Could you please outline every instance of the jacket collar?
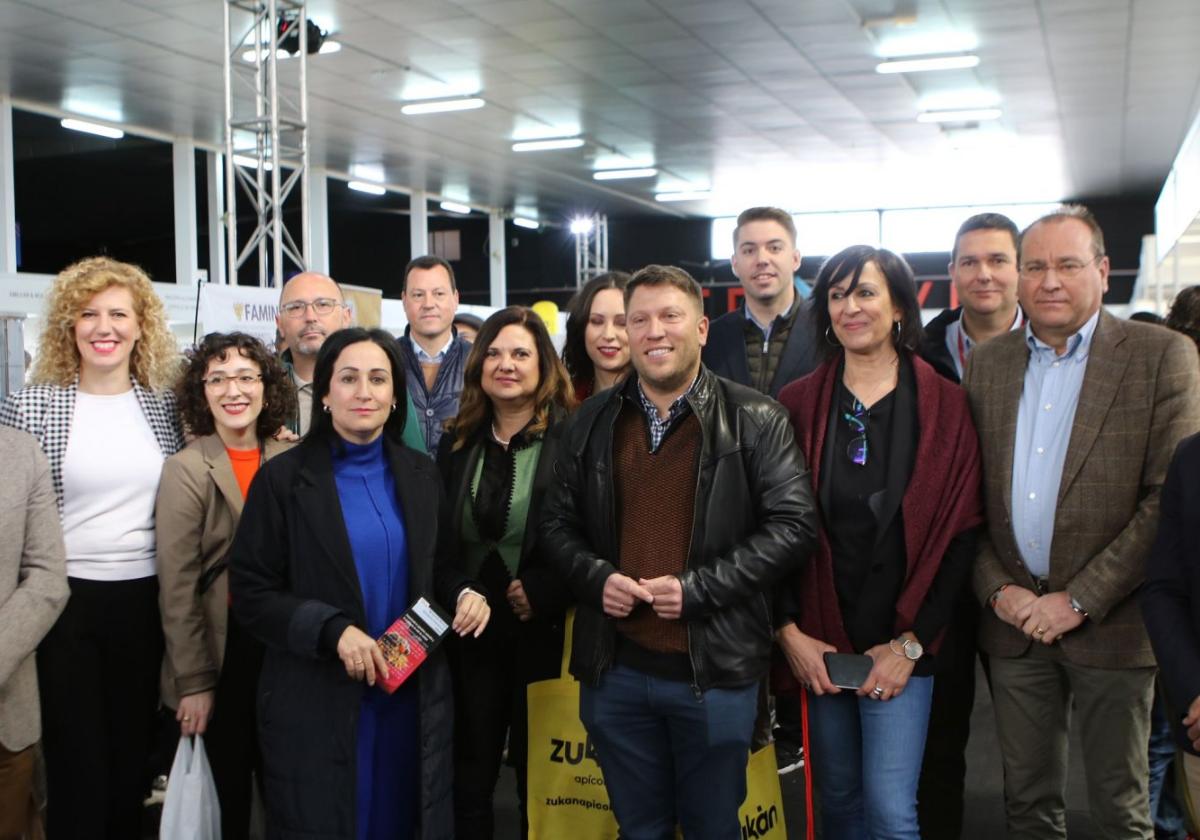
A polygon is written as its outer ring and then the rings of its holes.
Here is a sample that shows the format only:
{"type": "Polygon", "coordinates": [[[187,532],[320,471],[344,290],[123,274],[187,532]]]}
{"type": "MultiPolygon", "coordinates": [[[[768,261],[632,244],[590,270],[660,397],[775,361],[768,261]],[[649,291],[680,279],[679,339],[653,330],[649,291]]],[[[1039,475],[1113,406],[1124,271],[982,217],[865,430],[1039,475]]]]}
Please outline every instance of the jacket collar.
{"type": "Polygon", "coordinates": [[[1101,309],[1088,349],[1088,357],[1064,464],[1057,501],[1060,504],[1093,448],[1122,381],[1129,362],[1129,354],[1119,352],[1118,348],[1126,339],[1125,329],[1120,320],[1101,309]]]}
{"type": "MultiPolygon", "coordinates": [[[[322,524],[311,529],[317,542],[354,595],[358,612],[355,621],[365,620],[365,606],[333,471],[332,445],[327,438],[307,438],[301,445],[301,462],[295,494],[302,515],[307,521],[322,524]]],[[[396,492],[406,524],[406,538],[408,542],[410,592],[427,592],[432,587],[432,570],[428,563],[419,562],[419,558],[432,557],[438,528],[438,495],[429,491],[438,487],[439,477],[434,473],[431,460],[422,456],[415,457],[403,446],[385,437],[383,449],[389,463],[396,492]]]]}
{"type": "MultiPolygon", "coordinates": [[[[688,392],[683,395],[692,410],[699,413],[705,411],[713,399],[718,377],[705,366],[701,364],[697,378],[688,392]]],[[[632,375],[628,376],[622,386],[612,388],[610,400],[629,400],[640,412],[641,408],[641,397],[639,393],[639,379],[635,370],[632,375]]]]}
{"type": "MultiPolygon", "coordinates": [[[[793,322],[803,303],[804,299],[799,290],[794,288],[795,293],[792,305],[785,311],[775,316],[770,325],[772,328],[782,322],[793,322]]],[[[753,324],[761,329],[762,325],[752,315],[744,295],[743,300],[738,309],[745,322],[753,324]]]]}
{"type": "MultiPolygon", "coordinates": [[[[240,515],[244,502],[243,497],[224,444],[219,435],[214,433],[198,439],[197,443],[203,460],[215,484],[235,515],[240,515]]],[[[287,449],[289,445],[269,438],[261,448],[262,460],[266,460],[287,449]]]]}

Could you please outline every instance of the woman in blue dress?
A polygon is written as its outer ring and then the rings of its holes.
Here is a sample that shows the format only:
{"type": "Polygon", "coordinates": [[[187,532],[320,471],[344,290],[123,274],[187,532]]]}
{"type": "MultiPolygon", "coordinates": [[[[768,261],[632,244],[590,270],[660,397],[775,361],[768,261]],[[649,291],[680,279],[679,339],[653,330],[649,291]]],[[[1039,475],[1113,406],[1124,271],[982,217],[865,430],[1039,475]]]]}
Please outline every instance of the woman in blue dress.
{"type": "Polygon", "coordinates": [[[380,330],[346,329],[331,335],[320,352],[315,369],[312,426],[303,444],[265,464],[250,491],[230,558],[233,612],[267,647],[258,700],[259,735],[263,754],[268,838],[323,837],[351,840],[448,840],[453,837],[451,748],[453,708],[448,670],[440,648],[394,694],[385,693],[376,683],[387,665],[375,640],[421,596],[438,603],[453,617],[452,630],[460,635],[481,634],[490,615],[487,603],[436,549],[447,512],[439,477],[432,461],[403,445],[405,371],[394,338],[380,330]]]}

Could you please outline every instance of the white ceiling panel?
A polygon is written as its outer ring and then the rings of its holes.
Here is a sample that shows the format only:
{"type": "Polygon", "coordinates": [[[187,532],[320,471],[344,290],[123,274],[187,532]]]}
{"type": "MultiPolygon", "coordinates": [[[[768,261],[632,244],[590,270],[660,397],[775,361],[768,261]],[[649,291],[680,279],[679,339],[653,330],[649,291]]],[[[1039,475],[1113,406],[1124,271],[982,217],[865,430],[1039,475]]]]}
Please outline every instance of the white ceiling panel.
{"type": "MultiPolygon", "coordinates": [[[[312,57],[308,64],[314,163],[340,170],[371,164],[390,182],[441,191],[484,205],[536,204],[541,212],[566,214],[575,202],[619,212],[646,212],[658,187],[714,187],[711,202],[659,207],[665,212],[734,212],[769,195],[790,197],[796,211],[846,205],[835,189],[839,166],[854,172],[856,206],[882,206],[900,196],[911,206],[920,178],[929,178],[928,195],[972,204],[1158,189],[1200,101],[1200,2],[1184,0],[916,0],[916,25],[890,21],[894,0],[309,0],[309,15],[344,45],[340,53],[312,57]],[[887,39],[951,28],[976,36],[981,64],[971,71],[885,76],[873,72],[887,39]],[[994,96],[1004,116],[978,136],[1003,138],[988,159],[988,177],[961,177],[971,131],[916,123],[921,102],[994,96]],[[472,112],[403,117],[401,99],[468,94],[483,96],[488,107],[472,112]],[[652,161],[663,171],[658,179],[595,184],[590,169],[624,160],[652,161]],[[582,149],[523,155],[510,152],[512,139],[576,132],[588,141],[582,149]],[[747,174],[768,167],[771,183],[747,174]]],[[[221,0],[0,0],[0,92],[41,105],[219,143],[223,134],[221,0]]]]}

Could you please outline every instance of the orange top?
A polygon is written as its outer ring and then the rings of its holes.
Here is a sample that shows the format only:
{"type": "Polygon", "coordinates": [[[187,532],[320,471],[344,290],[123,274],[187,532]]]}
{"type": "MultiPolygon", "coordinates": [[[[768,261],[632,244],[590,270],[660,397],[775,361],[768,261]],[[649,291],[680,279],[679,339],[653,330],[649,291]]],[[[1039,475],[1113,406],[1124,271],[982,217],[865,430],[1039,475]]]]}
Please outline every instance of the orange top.
{"type": "Polygon", "coordinates": [[[261,459],[261,453],[258,448],[250,449],[232,449],[225,447],[244,500],[247,494],[251,482],[259,467],[261,459]]]}

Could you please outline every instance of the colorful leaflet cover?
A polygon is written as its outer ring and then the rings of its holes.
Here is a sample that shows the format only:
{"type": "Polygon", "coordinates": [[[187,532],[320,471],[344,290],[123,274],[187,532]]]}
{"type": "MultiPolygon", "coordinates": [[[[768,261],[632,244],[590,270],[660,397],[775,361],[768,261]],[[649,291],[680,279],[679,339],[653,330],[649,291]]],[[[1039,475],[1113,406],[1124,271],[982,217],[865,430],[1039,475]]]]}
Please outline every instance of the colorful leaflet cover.
{"type": "Polygon", "coordinates": [[[440,642],[449,629],[450,620],[440,609],[422,596],[398,619],[390,627],[377,641],[389,666],[387,673],[376,682],[388,694],[393,693],[417,668],[440,642]]]}

